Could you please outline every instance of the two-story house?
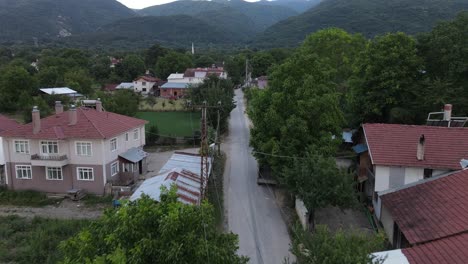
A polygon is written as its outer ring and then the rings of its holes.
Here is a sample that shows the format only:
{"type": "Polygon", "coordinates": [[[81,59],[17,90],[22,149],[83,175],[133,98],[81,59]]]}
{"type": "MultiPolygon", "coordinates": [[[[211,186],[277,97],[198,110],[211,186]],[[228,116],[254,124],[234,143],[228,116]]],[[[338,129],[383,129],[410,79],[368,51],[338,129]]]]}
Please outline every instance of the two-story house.
{"type": "MultiPolygon", "coordinates": [[[[6,184],[5,171],[5,158],[3,148],[3,139],[0,135],[0,186],[4,186],[6,184]]],[[[6,116],[0,115],[0,133],[4,131],[11,130],[15,129],[19,124],[15,121],[10,119],[6,116]]]]}
{"type": "Polygon", "coordinates": [[[146,95],[153,92],[157,91],[162,83],[161,79],[144,75],[146,76],[141,76],[134,80],[133,82],[133,86],[134,92],[140,93],[146,95]]]}
{"type": "Polygon", "coordinates": [[[104,194],[105,187],[113,184],[123,184],[132,182],[142,173],[146,170],[146,155],[141,148],[145,143],[145,127],[146,121],[122,115],[104,111],[100,100],[95,100],[95,107],[72,107],[65,113],[60,102],[56,102],[56,114],[41,119],[39,109],[35,106],[32,112],[32,122],[4,132],[0,133],[4,141],[4,152],[7,170],[6,181],[8,188],[16,190],[34,190],[51,193],[65,193],[72,189],[81,189],[87,192],[100,195],[104,194]]]}
{"type": "Polygon", "coordinates": [[[381,205],[380,192],[399,187],[425,179],[446,174],[453,171],[461,170],[460,160],[468,158],[468,129],[460,127],[443,127],[408,125],[389,124],[363,124],[357,139],[358,145],[353,148],[359,153],[358,160],[358,179],[362,191],[372,202],[376,217],[380,220],[381,214],[381,205]]]}

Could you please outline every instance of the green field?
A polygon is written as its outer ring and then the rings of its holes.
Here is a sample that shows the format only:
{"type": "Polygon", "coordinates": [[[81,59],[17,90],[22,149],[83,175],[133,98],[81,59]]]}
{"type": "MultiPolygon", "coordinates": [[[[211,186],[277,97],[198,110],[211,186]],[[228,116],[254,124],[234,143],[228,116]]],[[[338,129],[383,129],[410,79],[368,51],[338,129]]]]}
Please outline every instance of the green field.
{"type": "Polygon", "coordinates": [[[159,128],[159,132],[161,135],[184,136],[192,136],[194,131],[200,130],[200,117],[201,117],[199,112],[138,112],[137,117],[144,119],[150,122],[147,127],[154,124],[159,128]]]}

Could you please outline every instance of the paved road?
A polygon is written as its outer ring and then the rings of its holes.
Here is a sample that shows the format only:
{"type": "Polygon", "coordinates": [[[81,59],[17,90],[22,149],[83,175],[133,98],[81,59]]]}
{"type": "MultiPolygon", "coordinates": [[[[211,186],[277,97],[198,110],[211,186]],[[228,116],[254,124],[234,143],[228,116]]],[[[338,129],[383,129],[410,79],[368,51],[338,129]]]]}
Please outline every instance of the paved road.
{"type": "Polygon", "coordinates": [[[284,258],[294,259],[289,251],[290,241],[286,226],[279,208],[276,203],[271,188],[256,185],[257,163],[252,154],[249,145],[249,131],[248,120],[244,114],[243,92],[239,89],[236,93],[235,99],[238,106],[231,113],[229,124],[229,135],[223,147],[227,155],[227,159],[225,175],[225,206],[228,216],[228,229],[239,235],[240,245],[239,254],[249,256],[250,263],[269,264],[283,263],[284,258]]]}

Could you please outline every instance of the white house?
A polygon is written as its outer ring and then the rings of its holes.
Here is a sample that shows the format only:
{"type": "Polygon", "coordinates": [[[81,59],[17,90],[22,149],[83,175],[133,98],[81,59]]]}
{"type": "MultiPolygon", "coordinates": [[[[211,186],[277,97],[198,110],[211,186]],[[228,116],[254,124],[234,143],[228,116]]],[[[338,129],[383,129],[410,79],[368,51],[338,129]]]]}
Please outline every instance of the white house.
{"type": "MultiPolygon", "coordinates": [[[[6,185],[6,179],[5,177],[6,173],[5,169],[6,169],[5,165],[6,163],[5,158],[3,138],[0,135],[0,186],[5,185],[6,185]]],[[[15,128],[20,125],[15,121],[8,118],[7,117],[0,114],[0,132],[16,129],[15,128]]]]}
{"type": "Polygon", "coordinates": [[[161,80],[158,78],[147,76],[141,76],[139,77],[133,81],[133,85],[134,91],[138,93],[145,94],[145,95],[153,92],[156,91],[161,83],[161,80]]]}
{"type": "Polygon", "coordinates": [[[380,220],[381,216],[381,204],[380,193],[390,189],[396,188],[425,179],[463,169],[460,160],[468,158],[468,129],[459,127],[444,127],[386,124],[363,124],[357,141],[361,143],[354,147],[359,154],[358,179],[360,189],[372,202],[376,217],[380,220]]]}

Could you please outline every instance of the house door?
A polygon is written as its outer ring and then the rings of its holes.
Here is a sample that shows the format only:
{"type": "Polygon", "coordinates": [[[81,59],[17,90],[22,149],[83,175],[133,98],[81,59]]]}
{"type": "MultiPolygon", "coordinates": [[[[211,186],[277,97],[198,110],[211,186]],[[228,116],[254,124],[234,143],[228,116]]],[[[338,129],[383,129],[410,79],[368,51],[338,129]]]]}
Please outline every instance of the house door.
{"type": "Polygon", "coordinates": [[[139,166],[139,173],[140,175],[143,174],[143,163],[142,162],[144,161],[140,160],[138,164],[139,164],[138,168],[139,166]]]}
{"type": "Polygon", "coordinates": [[[177,92],[175,90],[174,95],[176,98],[177,96],[177,92]]]}

